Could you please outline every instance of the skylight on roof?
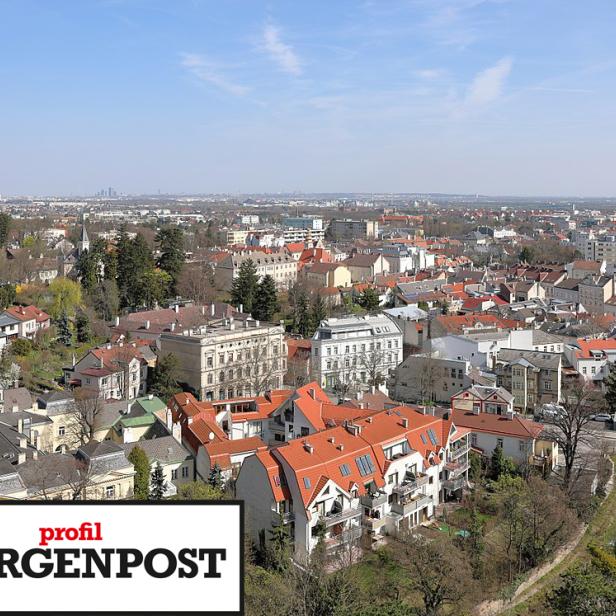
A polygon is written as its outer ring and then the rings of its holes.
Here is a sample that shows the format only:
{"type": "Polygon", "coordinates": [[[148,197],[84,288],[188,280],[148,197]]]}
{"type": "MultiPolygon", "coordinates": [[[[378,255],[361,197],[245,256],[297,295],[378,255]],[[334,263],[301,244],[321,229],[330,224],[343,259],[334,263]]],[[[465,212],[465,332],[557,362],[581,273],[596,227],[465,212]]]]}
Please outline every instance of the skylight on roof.
{"type": "Polygon", "coordinates": [[[425,436],[422,432],[420,435],[420,439],[421,438],[423,444],[426,445],[427,445],[427,441],[425,436]]]}
{"type": "Polygon", "coordinates": [[[309,478],[304,476],[303,481],[305,489],[310,489],[311,485],[311,482],[309,478]]]}
{"type": "Polygon", "coordinates": [[[431,428],[430,427],[427,431],[428,436],[432,444],[436,446],[438,443],[436,436],[433,429],[431,428]]]}
{"type": "Polygon", "coordinates": [[[365,476],[374,473],[375,469],[373,462],[371,458],[370,454],[366,454],[355,459],[357,466],[361,476],[365,476]]]}
{"type": "Polygon", "coordinates": [[[348,464],[345,463],[339,466],[339,468],[341,473],[343,477],[349,476],[351,472],[349,467],[348,464]]]}

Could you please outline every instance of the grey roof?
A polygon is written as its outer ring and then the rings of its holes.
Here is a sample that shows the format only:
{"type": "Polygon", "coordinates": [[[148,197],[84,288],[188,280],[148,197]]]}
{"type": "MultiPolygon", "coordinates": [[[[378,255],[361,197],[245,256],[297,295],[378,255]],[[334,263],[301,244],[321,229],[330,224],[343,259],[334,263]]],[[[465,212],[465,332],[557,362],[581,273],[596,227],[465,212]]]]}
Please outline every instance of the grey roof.
{"type": "Polygon", "coordinates": [[[532,339],[533,345],[542,345],[559,344],[564,342],[563,337],[552,334],[539,329],[534,329],[532,335],[532,339]]]}
{"type": "Polygon", "coordinates": [[[513,363],[523,359],[535,367],[544,369],[557,370],[562,361],[562,357],[560,353],[552,353],[540,351],[535,351],[512,349],[501,349],[498,353],[497,361],[504,363],[513,363]]]}
{"type": "Polygon", "coordinates": [[[394,318],[409,319],[413,321],[421,320],[427,318],[427,312],[415,306],[410,305],[408,306],[400,307],[383,310],[384,313],[394,318]]]}
{"type": "Polygon", "coordinates": [[[83,224],[81,230],[80,241],[83,242],[87,242],[90,240],[89,239],[85,225],[86,224],[83,224]]]}
{"type": "Polygon", "coordinates": [[[0,326],[4,327],[5,326],[11,325],[15,325],[20,323],[19,319],[17,319],[8,314],[4,313],[0,314],[0,326]]]}
{"type": "Polygon", "coordinates": [[[14,493],[23,490],[25,486],[20,476],[19,475],[16,467],[5,460],[0,459],[0,496],[9,496],[14,493]]]}
{"type": "Polygon", "coordinates": [[[156,461],[162,464],[168,463],[181,462],[192,457],[190,452],[172,436],[163,436],[163,437],[123,444],[124,450],[127,456],[134,447],[138,446],[144,450],[150,461],[156,461]]]}
{"type": "Polygon", "coordinates": [[[27,388],[23,387],[5,389],[2,396],[5,411],[13,410],[13,407],[17,407],[17,410],[23,411],[32,409],[33,404],[32,397],[27,388]]]}
{"type": "Polygon", "coordinates": [[[79,448],[76,455],[78,459],[86,461],[89,465],[90,469],[93,474],[103,474],[115,470],[123,469],[133,465],[127,460],[123,448],[118,444],[112,441],[107,441],[99,442],[95,440],[79,448]]]}
{"type": "Polygon", "coordinates": [[[506,401],[509,402],[513,400],[514,396],[504,388],[499,386],[491,386],[473,385],[466,390],[464,390],[483,400],[493,397],[491,396],[497,395],[506,401]]]}
{"type": "Polygon", "coordinates": [[[37,403],[40,408],[45,409],[48,415],[52,416],[68,412],[74,409],[74,397],[72,393],[68,391],[51,391],[46,393],[39,395],[37,399],[37,403]]]}
{"type": "Polygon", "coordinates": [[[56,488],[70,484],[78,484],[82,479],[82,470],[78,462],[72,456],[67,454],[55,453],[43,456],[40,456],[36,459],[29,460],[17,466],[19,475],[29,492],[39,492],[56,488]]]}
{"type": "Polygon", "coordinates": [[[13,428],[17,428],[20,420],[25,424],[30,423],[30,425],[36,425],[52,423],[52,420],[47,416],[35,413],[24,411],[18,411],[16,412],[8,412],[0,413],[0,423],[9,426],[13,428]]]}

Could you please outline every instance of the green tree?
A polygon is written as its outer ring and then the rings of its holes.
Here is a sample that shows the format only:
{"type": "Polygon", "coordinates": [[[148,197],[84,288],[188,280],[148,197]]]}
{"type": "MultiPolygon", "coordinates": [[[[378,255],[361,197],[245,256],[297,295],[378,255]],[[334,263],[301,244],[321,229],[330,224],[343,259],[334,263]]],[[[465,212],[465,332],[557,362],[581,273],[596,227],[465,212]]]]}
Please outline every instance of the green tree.
{"type": "Polygon", "coordinates": [[[88,301],[96,313],[99,318],[107,322],[111,321],[118,313],[120,304],[119,292],[115,280],[111,279],[105,279],[89,294],[88,301]]]}
{"type": "Polygon", "coordinates": [[[58,341],[65,346],[70,346],[72,342],[72,334],[68,317],[67,313],[63,312],[60,317],[57,324],[57,328],[58,332],[57,337],[58,341]]]}
{"type": "Polygon", "coordinates": [[[518,256],[519,262],[522,263],[526,263],[530,264],[534,261],[535,253],[533,249],[528,246],[523,247],[518,256]]]}
{"type": "Polygon", "coordinates": [[[91,245],[91,249],[83,252],[80,256],[76,266],[77,274],[83,290],[87,293],[91,292],[100,282],[103,269],[103,259],[105,248],[104,240],[97,240],[91,245]]]}
{"type": "Polygon", "coordinates": [[[67,278],[62,277],[58,277],[51,282],[48,289],[51,296],[51,304],[49,312],[53,319],[58,319],[63,314],[70,316],[74,315],[76,310],[81,306],[82,300],[81,288],[79,284],[67,278]]]}
{"type": "Polygon", "coordinates": [[[160,358],[159,358],[156,366],[153,371],[150,386],[150,391],[162,400],[167,401],[176,393],[181,390],[178,384],[179,370],[179,360],[172,352],[160,358]]]}
{"type": "Polygon", "coordinates": [[[591,564],[584,564],[576,567],[568,571],[561,576],[561,584],[549,594],[546,603],[554,616],[610,616],[616,614],[616,581],[613,576],[607,575],[591,564]]]}
{"type": "Polygon", "coordinates": [[[158,260],[158,267],[169,275],[170,281],[168,292],[172,296],[177,295],[178,291],[177,287],[185,260],[184,239],[183,231],[179,228],[174,228],[170,227],[160,229],[156,236],[156,241],[161,254],[158,260]]]}
{"type": "Polygon", "coordinates": [[[483,564],[482,557],[484,552],[483,525],[477,507],[473,507],[466,542],[467,549],[470,554],[470,564],[474,579],[481,579],[483,572],[483,564]]]}
{"type": "Polygon", "coordinates": [[[29,354],[33,349],[32,343],[29,339],[25,338],[16,338],[11,342],[10,349],[12,354],[17,357],[23,357],[29,354]]]}
{"type": "Polygon", "coordinates": [[[224,483],[220,466],[216,462],[211,469],[208,478],[208,484],[214,489],[218,491],[223,491],[224,483]]]}
{"type": "Polygon", "coordinates": [[[270,275],[265,275],[257,287],[256,294],[253,302],[252,315],[256,320],[267,321],[272,321],[275,314],[280,308],[277,293],[275,281],[270,275]]]}
{"type": "Polygon", "coordinates": [[[515,465],[511,459],[504,456],[502,447],[498,446],[494,449],[490,462],[489,478],[497,482],[502,477],[515,475],[516,469],[515,465]]]}
{"type": "Polygon", "coordinates": [[[0,247],[4,247],[7,243],[12,222],[12,219],[10,215],[6,213],[0,213],[0,247]]]}
{"type": "Polygon", "coordinates": [[[151,476],[151,485],[149,498],[156,501],[164,499],[167,489],[163,469],[159,461],[158,462],[151,476]]]}
{"type": "Polygon", "coordinates": [[[611,414],[616,414],[616,364],[611,362],[608,375],[603,380],[603,385],[605,389],[605,400],[611,414]]]}
{"type": "Polygon", "coordinates": [[[324,299],[321,295],[317,293],[315,298],[312,304],[312,308],[311,321],[315,328],[319,326],[320,322],[328,318],[328,308],[327,304],[324,299]]]}
{"type": "Polygon", "coordinates": [[[133,465],[135,470],[134,487],[134,496],[136,500],[148,500],[150,493],[150,462],[144,450],[140,446],[135,446],[128,455],[128,459],[133,465]]]}
{"type": "Polygon", "coordinates": [[[289,527],[283,523],[282,515],[279,515],[279,519],[276,524],[272,528],[268,530],[270,537],[268,555],[268,568],[282,572],[288,569],[291,557],[291,539],[289,527]]]}
{"type": "Polygon", "coordinates": [[[223,492],[214,488],[208,484],[201,481],[194,481],[182,484],[178,488],[178,494],[171,498],[175,500],[223,500],[224,496],[223,492]]]}
{"type": "Polygon", "coordinates": [[[75,322],[77,337],[77,341],[80,343],[85,343],[90,341],[92,337],[91,325],[90,320],[87,313],[83,310],[79,310],[76,315],[75,322]]]}
{"type": "Polygon", "coordinates": [[[129,239],[124,229],[118,240],[118,254],[117,258],[118,268],[118,286],[122,306],[134,306],[149,305],[145,302],[151,301],[155,293],[157,297],[166,293],[160,291],[160,283],[168,284],[170,278],[156,280],[152,278],[152,272],[154,268],[154,264],[151,252],[143,235],[139,233],[133,239],[129,239]],[[153,292],[149,288],[153,284],[157,286],[153,292]]]}
{"type": "Polygon", "coordinates": [[[358,299],[357,303],[368,312],[372,312],[378,310],[380,303],[378,292],[372,287],[367,287],[361,294],[358,299]]]}
{"type": "Polygon", "coordinates": [[[117,283],[118,271],[118,263],[117,252],[114,250],[105,250],[103,254],[102,259],[104,274],[104,279],[109,281],[113,281],[117,283]]]}
{"type": "Polygon", "coordinates": [[[252,313],[254,303],[258,289],[259,278],[257,272],[256,267],[252,259],[248,259],[241,264],[238,272],[238,276],[233,280],[231,290],[231,303],[237,308],[242,306],[244,313],[252,313]]]}
{"type": "Polygon", "coordinates": [[[140,279],[133,284],[132,295],[133,305],[143,305],[150,309],[154,308],[161,303],[164,299],[168,297],[169,290],[172,279],[168,273],[159,269],[150,269],[141,274],[140,279]]]}
{"type": "Polygon", "coordinates": [[[0,285],[0,309],[4,310],[10,306],[15,302],[16,298],[16,290],[15,285],[7,283],[0,285]]]}
{"type": "Polygon", "coordinates": [[[309,308],[308,298],[305,292],[301,291],[296,295],[293,317],[293,323],[292,328],[294,332],[305,338],[311,336],[314,332],[314,326],[311,312],[309,308]]]}

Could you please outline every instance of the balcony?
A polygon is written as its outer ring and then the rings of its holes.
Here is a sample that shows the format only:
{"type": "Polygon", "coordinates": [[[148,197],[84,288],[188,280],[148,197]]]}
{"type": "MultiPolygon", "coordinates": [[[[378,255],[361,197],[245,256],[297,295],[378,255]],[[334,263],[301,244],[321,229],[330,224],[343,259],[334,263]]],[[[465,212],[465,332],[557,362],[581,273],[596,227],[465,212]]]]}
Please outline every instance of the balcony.
{"type": "Polygon", "coordinates": [[[450,457],[454,460],[467,453],[470,449],[470,444],[466,443],[467,444],[454,448],[450,449],[450,457]]]}
{"type": "Polygon", "coordinates": [[[282,513],[272,512],[272,525],[275,526],[279,525],[281,521],[283,525],[289,524],[291,522],[295,520],[295,516],[294,512],[286,512],[282,513]]]}
{"type": "Polygon", "coordinates": [[[451,491],[455,491],[464,488],[466,485],[467,481],[465,477],[459,477],[459,478],[443,480],[442,484],[444,489],[451,491]]]}
{"type": "Polygon", "coordinates": [[[345,530],[339,534],[330,536],[325,538],[324,541],[326,549],[333,549],[360,539],[363,531],[361,526],[355,526],[345,530]]]}
{"type": "Polygon", "coordinates": [[[362,510],[361,507],[357,507],[344,510],[340,512],[331,512],[322,517],[322,519],[326,527],[332,526],[358,516],[362,514],[362,510]]]}
{"type": "Polygon", "coordinates": [[[380,506],[386,503],[388,499],[387,494],[379,492],[375,494],[368,494],[361,496],[360,501],[361,505],[365,507],[371,508],[375,508],[380,506]]]}
{"type": "Polygon", "coordinates": [[[425,485],[429,483],[429,477],[425,474],[417,474],[415,480],[411,481],[404,481],[393,488],[393,493],[403,496],[410,494],[425,485]]]}
{"type": "Polygon", "coordinates": [[[369,533],[374,534],[378,533],[379,530],[386,525],[387,520],[385,516],[377,518],[364,517],[363,521],[363,525],[369,533]]]}
{"type": "Polygon", "coordinates": [[[391,507],[392,511],[402,516],[406,516],[427,505],[432,502],[432,496],[422,494],[402,502],[394,502],[391,507]]]}
{"type": "Polygon", "coordinates": [[[447,470],[451,479],[459,477],[469,469],[470,463],[466,460],[467,461],[455,462],[447,462],[444,466],[445,470],[447,470]]]}

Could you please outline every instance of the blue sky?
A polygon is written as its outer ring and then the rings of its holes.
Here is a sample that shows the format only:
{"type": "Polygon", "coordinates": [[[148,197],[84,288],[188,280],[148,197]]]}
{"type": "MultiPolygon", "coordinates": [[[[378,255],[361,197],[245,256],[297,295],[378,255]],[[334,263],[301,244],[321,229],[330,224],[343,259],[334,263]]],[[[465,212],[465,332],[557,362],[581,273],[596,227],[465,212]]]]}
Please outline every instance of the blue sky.
{"type": "Polygon", "coordinates": [[[541,195],[616,195],[616,3],[612,0],[269,0],[0,0],[0,194],[89,194],[110,185],[123,192],[390,191],[541,195]]]}

